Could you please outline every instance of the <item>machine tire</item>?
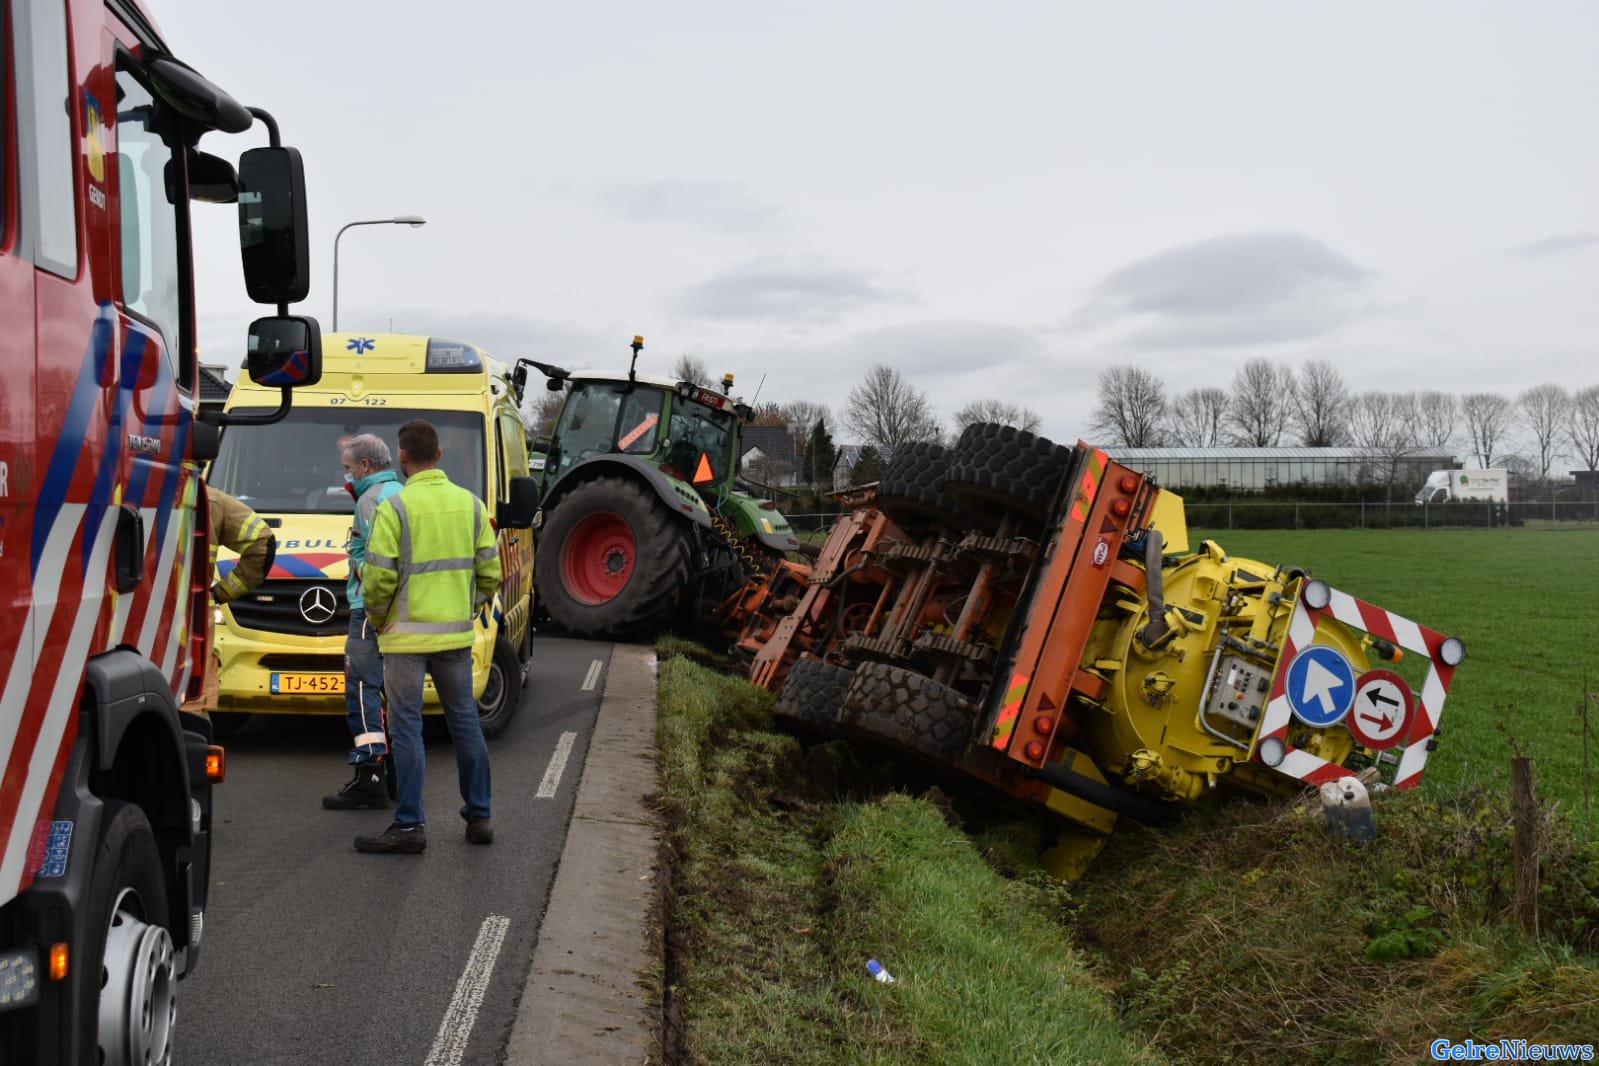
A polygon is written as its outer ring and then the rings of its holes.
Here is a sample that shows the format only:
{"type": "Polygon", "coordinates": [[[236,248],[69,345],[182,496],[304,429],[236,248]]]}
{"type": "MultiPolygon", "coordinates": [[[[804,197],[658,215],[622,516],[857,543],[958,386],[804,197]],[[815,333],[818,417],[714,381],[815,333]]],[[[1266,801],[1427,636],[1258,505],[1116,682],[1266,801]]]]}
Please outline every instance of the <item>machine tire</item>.
{"type": "Polygon", "coordinates": [[[794,731],[825,738],[835,737],[838,733],[838,719],[844,696],[854,675],[854,671],[815,659],[803,658],[795,662],[773,708],[773,714],[779,723],[794,731]]]}
{"type": "Polygon", "coordinates": [[[81,938],[74,957],[79,1003],[79,1065],[84,1066],[146,1060],[129,1041],[135,1028],[151,1054],[148,1061],[166,1061],[161,1049],[170,1049],[176,1014],[175,994],[177,981],[162,860],[148,819],[137,805],[107,799],[85,906],[81,938]],[[101,1003],[103,995],[122,995],[124,1025],[102,1032],[103,1008],[115,1017],[117,1000],[101,1003]]]}
{"type": "Polygon", "coordinates": [[[647,634],[668,621],[688,584],[692,550],[689,525],[669,511],[650,490],[634,481],[616,477],[599,477],[578,486],[557,501],[547,518],[536,559],[535,580],[537,594],[551,618],[574,636],[613,639],[647,634]]]}
{"type": "Polygon", "coordinates": [[[928,442],[911,442],[897,447],[879,482],[875,498],[876,506],[897,524],[908,531],[920,531],[931,525],[959,528],[962,518],[960,510],[943,486],[949,477],[950,451],[939,444],[928,442]]]}
{"type": "Polygon", "coordinates": [[[523,666],[511,644],[502,633],[497,638],[493,649],[489,679],[484,691],[485,700],[478,700],[480,722],[485,739],[493,739],[502,733],[515,715],[519,705],[523,684],[523,666]]]}
{"type": "MultiPolygon", "coordinates": [[[[1072,465],[1073,449],[1055,444],[1050,440],[1013,427],[990,423],[968,425],[952,452],[946,489],[951,498],[969,512],[1013,511],[1036,521],[1044,521],[1056,493],[1072,465]]],[[[984,523],[989,530],[997,524],[997,518],[984,523]]]]}
{"type": "Polygon", "coordinates": [[[858,668],[844,699],[840,721],[843,731],[863,736],[945,767],[959,758],[968,747],[978,709],[976,703],[959,692],[932,679],[897,666],[869,661],[858,668]]]}

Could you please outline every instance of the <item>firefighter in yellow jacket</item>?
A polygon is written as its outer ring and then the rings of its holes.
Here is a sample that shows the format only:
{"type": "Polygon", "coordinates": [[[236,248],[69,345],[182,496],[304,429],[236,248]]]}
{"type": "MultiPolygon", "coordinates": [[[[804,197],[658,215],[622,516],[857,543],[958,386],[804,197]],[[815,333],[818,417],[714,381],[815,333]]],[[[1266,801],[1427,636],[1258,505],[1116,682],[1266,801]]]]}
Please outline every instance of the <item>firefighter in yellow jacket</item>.
{"type": "Polygon", "coordinates": [[[208,485],[207,490],[210,520],[210,559],[215,579],[211,587],[212,599],[219,604],[225,604],[252,590],[264,580],[270,569],[275,550],[275,540],[271,528],[250,508],[239,500],[208,485]],[[239,554],[237,562],[225,576],[216,576],[218,547],[225,547],[239,554]]]}
{"type": "Polygon", "coordinates": [[[403,490],[383,501],[375,514],[361,575],[367,616],[378,632],[389,712],[390,753],[398,782],[398,802],[393,823],[382,834],[358,835],[353,843],[360,852],[419,854],[426,846],[423,794],[424,760],[421,718],[425,671],[433,678],[456,752],[467,839],[476,844],[492,843],[489,760],[472,685],[472,649],[475,625],[487,623],[487,608],[502,579],[495,534],[484,503],[469,491],[451,483],[438,464],[442,456],[435,427],[424,420],[406,422],[398,433],[399,463],[407,481],[403,490]]]}
{"type": "MultiPolygon", "coordinates": [[[[210,534],[211,596],[217,604],[228,603],[258,586],[270,571],[275,551],[275,539],[271,528],[249,507],[235,498],[207,485],[210,534]],[[224,577],[217,574],[217,557],[220,546],[240,554],[236,563],[224,577]]],[[[185,709],[212,712],[217,708],[220,665],[213,636],[207,643],[213,649],[209,668],[205,673],[201,695],[185,704],[185,709]]],[[[215,626],[207,611],[207,627],[215,626]]]]}

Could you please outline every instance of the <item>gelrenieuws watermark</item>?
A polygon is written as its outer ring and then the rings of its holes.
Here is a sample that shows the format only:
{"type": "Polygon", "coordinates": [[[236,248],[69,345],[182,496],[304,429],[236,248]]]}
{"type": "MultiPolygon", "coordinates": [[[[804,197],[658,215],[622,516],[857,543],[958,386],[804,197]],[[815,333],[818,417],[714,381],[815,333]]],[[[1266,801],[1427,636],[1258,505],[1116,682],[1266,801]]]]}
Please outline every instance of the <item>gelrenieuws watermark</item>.
{"type": "Polygon", "coordinates": [[[1470,1040],[1459,1042],[1447,1039],[1437,1039],[1429,1047],[1433,1059],[1439,1061],[1559,1061],[1587,1062],[1595,1059],[1595,1044],[1560,1044],[1532,1043],[1525,1040],[1503,1040],[1493,1043],[1480,1043],[1470,1040]]]}

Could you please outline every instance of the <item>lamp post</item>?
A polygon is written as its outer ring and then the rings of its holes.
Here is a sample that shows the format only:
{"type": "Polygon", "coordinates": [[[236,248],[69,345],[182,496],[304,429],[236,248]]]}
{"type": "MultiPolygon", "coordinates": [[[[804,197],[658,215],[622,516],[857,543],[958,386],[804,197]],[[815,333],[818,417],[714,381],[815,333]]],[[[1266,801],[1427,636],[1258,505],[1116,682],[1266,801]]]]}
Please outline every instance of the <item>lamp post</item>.
{"type": "Polygon", "coordinates": [[[356,226],[384,224],[404,224],[415,228],[426,224],[426,220],[419,216],[407,215],[384,219],[353,221],[341,227],[335,238],[333,281],[333,298],[332,331],[337,333],[338,327],[338,247],[339,241],[345,231],[356,226]]]}

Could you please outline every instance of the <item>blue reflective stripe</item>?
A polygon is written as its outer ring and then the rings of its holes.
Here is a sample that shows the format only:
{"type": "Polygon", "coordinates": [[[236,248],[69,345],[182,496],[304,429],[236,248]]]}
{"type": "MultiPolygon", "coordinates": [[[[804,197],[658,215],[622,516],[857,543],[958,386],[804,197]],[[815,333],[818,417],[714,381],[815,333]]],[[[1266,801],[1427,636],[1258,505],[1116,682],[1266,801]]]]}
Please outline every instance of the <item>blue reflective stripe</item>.
{"type": "MultiPolygon", "coordinates": [[[[86,529],[98,529],[104,512],[110,503],[115,475],[124,448],[123,429],[132,401],[134,387],[148,349],[145,334],[132,332],[124,348],[116,400],[108,430],[107,445],[101,457],[101,462],[86,513],[86,529]]],[[[86,551],[81,558],[82,570],[86,573],[90,555],[86,551]]]]}
{"type": "MultiPolygon", "coordinates": [[[[156,545],[164,544],[169,519],[176,503],[183,472],[183,457],[186,453],[186,445],[192,422],[192,413],[180,405],[177,414],[178,422],[173,441],[172,460],[164,464],[166,471],[159,498],[156,527],[156,545]]],[[[163,375],[170,377],[165,358],[160,363],[163,375]]]]}
{"type": "MultiPolygon", "coordinates": [[[[168,402],[168,395],[174,384],[166,359],[161,357],[157,369],[157,379],[145,406],[146,414],[141,432],[147,436],[159,436],[164,420],[164,412],[168,402]]],[[[127,488],[124,494],[124,502],[136,507],[145,507],[147,486],[151,475],[161,464],[158,457],[135,455],[132,460],[132,468],[127,488]]],[[[148,334],[134,327],[130,332],[130,338],[137,336],[145,347],[157,347],[148,334]]]]}
{"type": "Polygon", "coordinates": [[[326,576],[321,570],[310,563],[295,556],[279,554],[275,559],[275,567],[281,567],[294,577],[321,578],[326,576]]]}
{"type": "Polygon", "coordinates": [[[116,319],[109,303],[104,303],[92,327],[88,350],[66,412],[58,439],[41,485],[32,534],[30,576],[36,578],[44,546],[67,495],[79,461],[82,456],[89,423],[101,391],[113,341],[116,319]]]}

